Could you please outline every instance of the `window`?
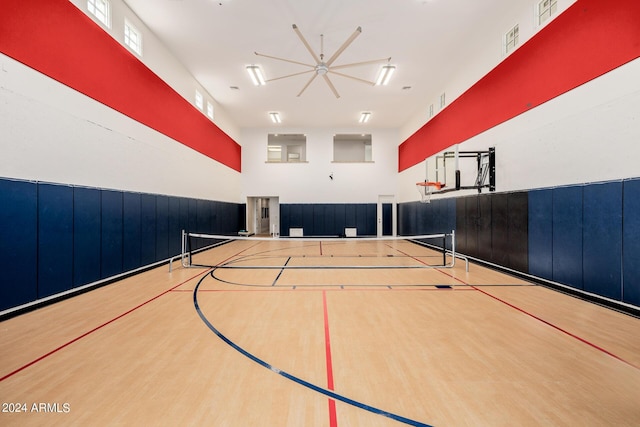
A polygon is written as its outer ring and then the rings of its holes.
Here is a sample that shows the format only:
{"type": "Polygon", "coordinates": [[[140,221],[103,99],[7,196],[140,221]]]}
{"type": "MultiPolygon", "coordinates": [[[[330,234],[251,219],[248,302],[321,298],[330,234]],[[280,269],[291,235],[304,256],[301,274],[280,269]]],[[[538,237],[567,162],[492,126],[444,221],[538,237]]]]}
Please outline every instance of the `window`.
{"type": "Polygon", "coordinates": [[[124,35],[124,41],[127,46],[137,54],[140,56],[142,55],[142,35],[129,21],[125,20],[124,35]]]}
{"type": "Polygon", "coordinates": [[[202,94],[197,89],[195,92],[195,105],[196,105],[198,109],[202,110],[204,105],[204,99],[202,94]]]}
{"type": "Polygon", "coordinates": [[[541,25],[545,22],[550,19],[551,16],[557,12],[557,0],[543,0],[538,3],[537,10],[537,24],[541,25]]]}
{"type": "Polygon", "coordinates": [[[434,105],[432,104],[430,104],[429,109],[429,118],[432,118],[434,115],[434,105]]]}
{"type": "Polygon", "coordinates": [[[267,162],[306,162],[306,135],[302,134],[269,134],[268,137],[267,158],[267,162]]]}
{"type": "Polygon", "coordinates": [[[112,27],[111,26],[110,19],[110,4],[108,0],[87,0],[87,8],[89,12],[94,16],[103,24],[108,28],[112,27]]]}
{"type": "Polygon", "coordinates": [[[516,25],[508,31],[505,36],[505,53],[509,53],[509,52],[513,51],[518,44],[519,34],[519,27],[520,26],[516,25]]]}
{"type": "Polygon", "coordinates": [[[370,134],[335,134],[333,143],[334,151],[334,162],[372,162],[372,139],[370,134]]]}
{"type": "Polygon", "coordinates": [[[440,108],[443,108],[446,104],[446,98],[445,93],[442,93],[440,97],[440,108]]]}
{"type": "Polygon", "coordinates": [[[212,103],[208,101],[207,102],[207,116],[212,120],[214,120],[214,107],[212,103]]]}

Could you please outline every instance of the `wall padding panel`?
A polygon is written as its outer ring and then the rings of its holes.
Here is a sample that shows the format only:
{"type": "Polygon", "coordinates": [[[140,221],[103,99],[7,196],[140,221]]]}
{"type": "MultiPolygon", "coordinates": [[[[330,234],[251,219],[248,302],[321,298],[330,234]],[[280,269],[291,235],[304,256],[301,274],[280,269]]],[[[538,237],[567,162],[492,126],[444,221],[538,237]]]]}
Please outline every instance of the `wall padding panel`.
{"type": "Polygon", "coordinates": [[[529,191],[528,220],[528,225],[529,229],[528,238],[528,253],[529,273],[535,276],[549,280],[553,280],[553,219],[552,215],[553,209],[553,190],[549,189],[529,191]]]}
{"type": "Polygon", "coordinates": [[[38,298],[47,297],[71,289],[73,281],[73,188],[68,186],[47,184],[39,184],[38,189],[38,298]]]}
{"type": "Polygon", "coordinates": [[[508,266],[513,269],[522,272],[528,272],[529,268],[528,241],[529,237],[528,220],[529,212],[528,208],[529,200],[528,193],[524,192],[508,193],[508,247],[509,259],[508,266]]]}
{"type": "Polygon", "coordinates": [[[0,180],[0,244],[0,257],[5,265],[0,282],[0,310],[24,304],[37,298],[37,189],[37,183],[8,180],[0,180]]]}
{"type": "Polygon", "coordinates": [[[552,210],[553,232],[553,280],[583,290],[583,262],[582,258],[583,240],[583,186],[572,186],[570,187],[562,187],[553,189],[553,205],[552,210]]]}
{"type": "Polygon", "coordinates": [[[156,254],[156,195],[142,194],[141,197],[141,265],[153,264],[157,259],[156,254]]]}
{"type": "Polygon", "coordinates": [[[74,286],[80,286],[101,279],[101,248],[99,243],[101,242],[101,194],[100,190],[88,188],[74,188],[73,241],[74,278],[73,283],[74,286]]]}
{"type": "Polygon", "coordinates": [[[157,224],[156,229],[156,260],[163,260],[169,258],[169,198],[166,196],[156,196],[156,220],[157,224]]]}
{"type": "Polygon", "coordinates": [[[624,282],[622,299],[624,302],[640,306],[640,200],[640,179],[625,181],[623,185],[623,214],[624,218],[623,225],[623,243],[622,247],[623,273],[624,282]]]}
{"type": "Polygon", "coordinates": [[[123,193],[121,192],[106,190],[101,190],[102,202],[101,229],[101,278],[107,278],[122,273],[123,269],[123,193]]]}
{"type": "Polygon", "coordinates": [[[584,290],[590,292],[617,300],[621,300],[622,290],[622,182],[610,182],[599,184],[592,184],[584,187],[584,199],[583,224],[584,228],[583,247],[583,258],[584,290]]]}
{"type": "Polygon", "coordinates": [[[142,236],[141,213],[141,194],[137,193],[125,193],[123,195],[123,271],[130,271],[142,266],[142,236]]]}

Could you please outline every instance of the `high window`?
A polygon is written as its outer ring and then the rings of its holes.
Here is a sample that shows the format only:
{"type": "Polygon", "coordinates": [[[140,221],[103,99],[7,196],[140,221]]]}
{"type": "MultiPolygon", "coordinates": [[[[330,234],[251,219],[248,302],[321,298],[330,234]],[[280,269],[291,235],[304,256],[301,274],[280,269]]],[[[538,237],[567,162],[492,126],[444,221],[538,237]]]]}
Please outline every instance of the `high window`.
{"type": "Polygon", "coordinates": [[[138,29],[134,26],[127,20],[125,20],[124,33],[124,43],[133,51],[140,56],[142,56],[142,35],[138,29]]]}
{"type": "Polygon", "coordinates": [[[506,34],[504,39],[505,45],[505,53],[509,53],[515,49],[518,44],[519,40],[519,27],[520,26],[516,25],[510,29],[506,34]]]}
{"type": "Polygon", "coordinates": [[[88,12],[94,16],[103,24],[108,28],[112,27],[111,26],[110,17],[110,4],[108,0],[87,0],[87,6],[88,12]]]}
{"type": "Polygon", "coordinates": [[[553,15],[557,12],[557,0],[543,0],[538,3],[537,10],[537,24],[541,25],[549,19],[553,15]]]}

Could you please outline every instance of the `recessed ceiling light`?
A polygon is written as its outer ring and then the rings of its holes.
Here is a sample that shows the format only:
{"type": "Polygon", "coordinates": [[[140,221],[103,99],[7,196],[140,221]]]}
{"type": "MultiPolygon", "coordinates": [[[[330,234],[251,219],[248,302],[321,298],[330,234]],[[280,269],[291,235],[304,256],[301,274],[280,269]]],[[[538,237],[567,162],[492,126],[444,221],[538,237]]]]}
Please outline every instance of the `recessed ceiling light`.
{"type": "Polygon", "coordinates": [[[264,85],[266,84],[264,76],[259,66],[255,65],[250,65],[245,67],[253,83],[257,86],[264,85]]]}
{"type": "Polygon", "coordinates": [[[359,121],[361,123],[366,123],[370,119],[371,113],[369,112],[362,112],[359,121]]]}
{"type": "Polygon", "coordinates": [[[281,119],[278,112],[269,112],[269,115],[273,123],[281,123],[281,119]]]}

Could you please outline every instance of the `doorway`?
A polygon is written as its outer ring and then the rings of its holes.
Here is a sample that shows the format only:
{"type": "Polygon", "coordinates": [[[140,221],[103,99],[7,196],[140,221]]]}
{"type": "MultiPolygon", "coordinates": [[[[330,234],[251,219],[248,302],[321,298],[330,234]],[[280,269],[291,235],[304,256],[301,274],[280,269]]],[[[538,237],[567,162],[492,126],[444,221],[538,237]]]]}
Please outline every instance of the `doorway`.
{"type": "Polygon", "coordinates": [[[279,216],[279,197],[275,196],[262,196],[258,197],[247,197],[246,214],[247,221],[246,228],[250,235],[269,236],[278,237],[280,233],[279,216]]]}

